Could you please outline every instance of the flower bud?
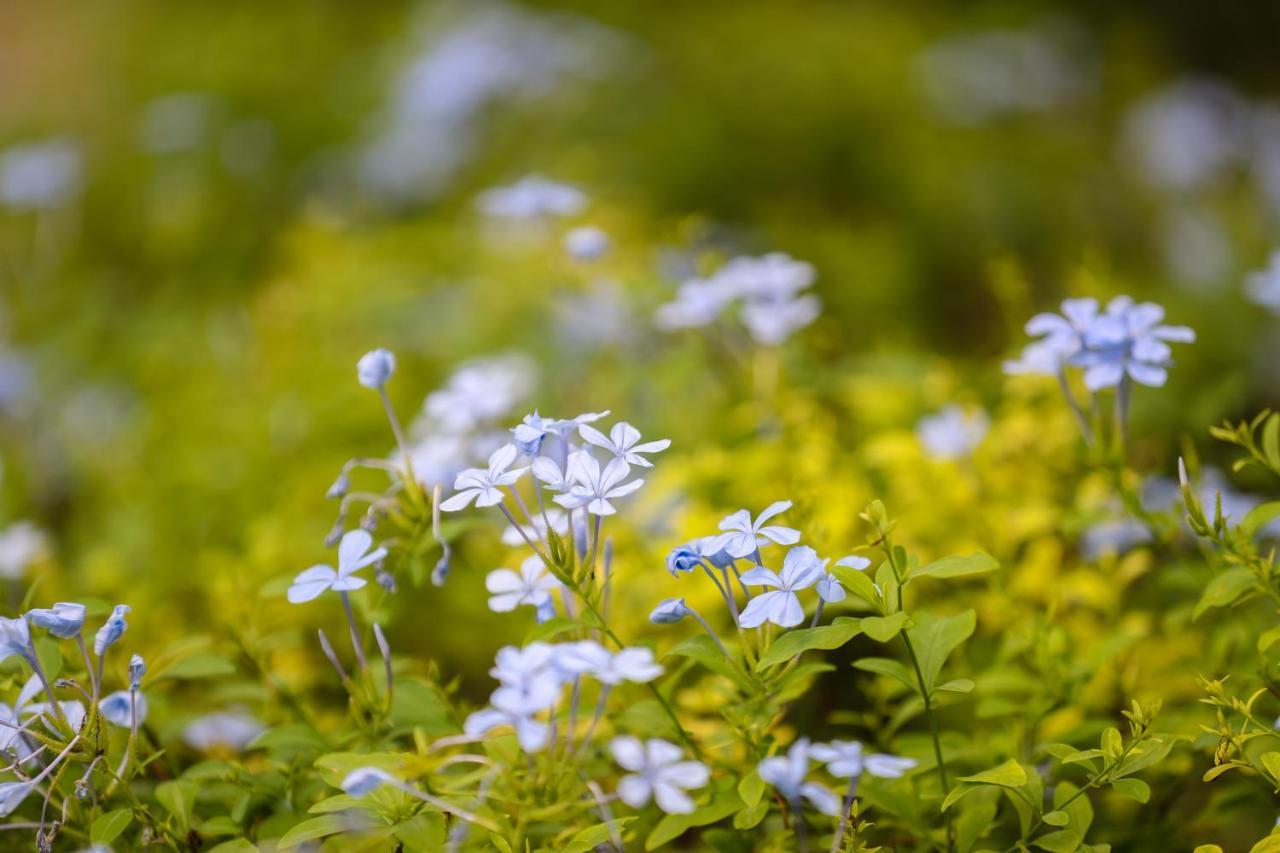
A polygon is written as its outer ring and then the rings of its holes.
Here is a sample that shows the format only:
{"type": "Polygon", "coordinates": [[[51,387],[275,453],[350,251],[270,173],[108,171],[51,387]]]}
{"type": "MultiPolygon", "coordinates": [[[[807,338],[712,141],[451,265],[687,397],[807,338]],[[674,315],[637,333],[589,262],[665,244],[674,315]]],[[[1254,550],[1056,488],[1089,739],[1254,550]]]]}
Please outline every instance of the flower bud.
{"type": "Polygon", "coordinates": [[[146,665],[144,660],[138,653],[131,656],[129,664],[129,670],[130,685],[131,689],[135,691],[139,689],[141,680],[146,672],[146,665]]]}
{"type": "Polygon", "coordinates": [[[376,390],[382,389],[393,373],[396,366],[395,355],[386,349],[380,348],[366,353],[359,361],[357,365],[358,382],[365,387],[376,390]]]}
{"type": "Polygon", "coordinates": [[[670,598],[661,602],[650,615],[650,621],[655,624],[672,624],[680,621],[691,612],[686,605],[683,598],[670,598]]]}

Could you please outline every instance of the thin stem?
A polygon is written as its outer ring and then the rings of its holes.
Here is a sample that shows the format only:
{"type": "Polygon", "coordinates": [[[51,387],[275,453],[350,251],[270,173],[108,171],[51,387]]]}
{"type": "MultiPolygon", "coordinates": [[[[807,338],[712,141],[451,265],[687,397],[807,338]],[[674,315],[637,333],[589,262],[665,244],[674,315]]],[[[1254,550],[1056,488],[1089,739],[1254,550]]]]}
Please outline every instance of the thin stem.
{"type": "Polygon", "coordinates": [[[406,487],[415,497],[419,497],[419,485],[413,469],[411,457],[408,451],[408,445],[399,420],[384,387],[380,386],[378,392],[399,449],[406,476],[405,481],[406,487]]]}
{"type": "Polygon", "coordinates": [[[725,596],[731,610],[736,627],[740,624],[740,615],[736,603],[736,598],[733,594],[731,584],[728,577],[728,569],[721,567],[721,576],[724,582],[725,596]]]}
{"type": "Polygon", "coordinates": [[[77,633],[75,638],[84,660],[88,676],[91,681],[93,702],[95,705],[99,695],[100,685],[90,658],[89,652],[81,634],[77,633]]]}
{"type": "Polygon", "coordinates": [[[529,536],[522,525],[519,524],[504,503],[499,503],[497,506],[515,529],[519,532],[521,536],[548,568],[553,568],[552,564],[548,557],[543,551],[529,536]]]}
{"type": "Polygon", "coordinates": [[[1087,446],[1093,444],[1093,431],[1086,416],[1071,390],[1064,368],[1060,364],[1057,375],[1063,394],[1081,429],[1087,446]]]}
{"type": "Polygon", "coordinates": [[[791,807],[794,814],[794,831],[796,836],[798,848],[801,853],[808,853],[809,848],[807,828],[803,812],[803,806],[798,797],[791,800],[791,807]]]}
{"type": "Polygon", "coordinates": [[[841,846],[855,796],[859,779],[859,775],[855,775],[850,778],[849,787],[843,800],[841,815],[834,838],[830,853],[838,853],[841,846]]]}
{"type": "Polygon", "coordinates": [[[824,599],[819,598],[819,601],[815,610],[813,618],[809,627],[815,627],[819,624],[823,611],[825,603],[824,599]]]}
{"type": "Polygon", "coordinates": [[[29,645],[30,653],[30,664],[41,683],[50,705],[59,721],[69,733],[74,734],[75,732],[56,698],[35,650],[34,642],[29,645]]]}
{"type": "Polygon", "coordinates": [[[339,592],[349,626],[350,635],[359,666],[362,671],[366,669],[367,665],[362,641],[359,635],[350,599],[347,591],[343,590],[339,592]]]}
{"type": "MultiPolygon", "coordinates": [[[[925,709],[925,713],[928,720],[942,793],[945,798],[949,790],[949,782],[940,742],[939,730],[931,699],[925,684],[925,680],[914,648],[905,630],[899,632],[908,651],[918,682],[925,709]]],[[[946,815],[947,839],[947,849],[951,851],[953,844],[952,821],[950,811],[946,815]]]]}
{"type": "Polygon", "coordinates": [[[713,640],[722,652],[727,660],[732,663],[732,658],[728,650],[705,619],[694,609],[685,605],[689,612],[703,627],[707,633],[713,640]]]}
{"type": "Polygon", "coordinates": [[[606,684],[601,686],[594,713],[591,721],[582,739],[580,747],[581,752],[585,753],[589,746],[594,733],[603,715],[607,698],[610,692],[611,685],[606,684]]]}

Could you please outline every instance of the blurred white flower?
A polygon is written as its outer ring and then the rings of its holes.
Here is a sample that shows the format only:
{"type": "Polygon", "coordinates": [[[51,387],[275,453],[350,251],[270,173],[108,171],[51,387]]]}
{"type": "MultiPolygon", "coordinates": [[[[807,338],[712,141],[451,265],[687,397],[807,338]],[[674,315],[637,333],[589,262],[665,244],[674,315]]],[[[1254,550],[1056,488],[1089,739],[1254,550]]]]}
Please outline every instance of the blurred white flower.
{"type": "Polygon", "coordinates": [[[553,217],[567,217],[576,215],[584,210],[587,204],[587,196],[575,186],[552,181],[537,175],[529,175],[510,185],[494,188],[481,193],[476,200],[476,206],[485,215],[498,218],[518,220],[535,220],[553,217]]]}
{"type": "Polygon", "coordinates": [[[0,152],[0,205],[19,211],[57,208],[78,196],[82,189],[83,158],[79,147],[68,139],[63,138],[12,147],[0,152]]]}
{"type": "Polygon", "coordinates": [[[265,726],[255,718],[244,711],[230,710],[206,715],[191,722],[183,729],[182,738],[187,745],[197,750],[208,751],[217,749],[242,750],[265,730],[265,726]]]}
{"type": "Polygon", "coordinates": [[[606,232],[595,226],[586,225],[573,228],[563,238],[563,246],[566,252],[574,259],[580,261],[594,261],[603,257],[608,251],[610,247],[610,240],[606,232]]]}
{"type": "Polygon", "coordinates": [[[491,594],[487,604],[494,612],[510,612],[520,605],[527,605],[537,608],[542,607],[552,599],[553,593],[561,587],[560,583],[547,569],[540,557],[533,555],[523,561],[519,572],[506,568],[495,569],[486,576],[485,587],[491,594]]]}
{"type": "Polygon", "coordinates": [[[1250,300],[1268,309],[1273,313],[1280,316],[1280,251],[1275,251],[1269,258],[1268,266],[1262,270],[1251,273],[1246,279],[1245,288],[1246,293],[1250,300]]]}
{"type": "Polygon", "coordinates": [[[1203,189],[1221,180],[1229,169],[1238,164],[1245,150],[1248,115],[1244,101],[1234,90],[1217,81],[1191,78],[1168,86],[1141,100],[1129,111],[1124,132],[1127,153],[1144,179],[1155,188],[1171,192],[1203,189]]]}
{"type": "Polygon", "coordinates": [[[705,786],[710,779],[710,769],[700,762],[685,760],[683,750],[675,744],[655,738],[642,741],[634,737],[624,736],[615,738],[610,742],[610,750],[620,766],[631,772],[620,779],[617,788],[619,798],[633,808],[639,809],[653,799],[661,810],[669,814],[687,814],[694,811],[694,803],[685,791],[705,786]]]}
{"type": "Polygon", "coordinates": [[[989,429],[989,419],[982,410],[968,411],[958,404],[950,404],[935,414],[920,419],[916,430],[918,438],[929,455],[937,459],[952,460],[970,455],[982,441],[989,429]]]}
{"type": "Polygon", "coordinates": [[[30,521],[19,521],[10,525],[0,532],[0,578],[9,579],[18,579],[24,575],[29,566],[46,556],[48,552],[48,543],[45,534],[30,521]]]}

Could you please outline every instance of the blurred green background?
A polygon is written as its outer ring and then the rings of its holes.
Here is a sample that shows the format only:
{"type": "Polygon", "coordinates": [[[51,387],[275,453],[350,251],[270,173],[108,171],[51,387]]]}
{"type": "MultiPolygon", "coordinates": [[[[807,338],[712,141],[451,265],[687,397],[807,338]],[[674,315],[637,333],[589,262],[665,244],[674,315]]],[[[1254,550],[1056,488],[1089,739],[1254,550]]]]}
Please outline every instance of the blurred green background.
{"type": "MultiPolygon", "coordinates": [[[[650,435],[675,439],[668,466],[744,445],[758,433],[735,407],[747,382],[696,335],[659,336],[650,318],[683,276],[732,253],[782,250],[816,265],[824,315],[785,347],[786,377],[812,394],[788,419],[812,418],[830,441],[852,445],[878,429],[910,430],[919,416],[957,397],[994,407],[1003,387],[998,363],[1021,347],[1023,320],[1069,293],[1152,297],[1199,333],[1163,391],[1138,395],[1139,459],[1164,474],[1183,435],[1203,443],[1205,425],[1280,402],[1280,320],[1247,300],[1241,284],[1280,241],[1279,6],[1254,3],[643,3],[165,3],[132,2],[0,5],[0,424],[0,525],[29,519],[46,536],[40,556],[4,589],[15,609],[33,578],[39,599],[75,595],[133,602],[140,645],[192,632],[261,634],[328,616],[283,605],[280,580],[325,557],[320,542],[334,518],[323,492],[346,458],[391,450],[375,397],[354,383],[354,361],[375,345],[394,348],[402,364],[390,390],[405,419],[468,357],[524,351],[539,365],[527,407],[562,416],[609,407],[650,435]],[[588,270],[566,258],[555,234],[503,235],[473,208],[476,193],[533,172],[576,184],[593,198],[581,221],[603,226],[615,244],[609,258],[588,270]],[[618,292],[565,313],[566,300],[600,293],[602,277],[618,292]]],[[[522,631],[484,610],[481,575],[504,556],[479,544],[463,552],[448,586],[401,589],[395,643],[482,679],[496,640],[522,631]],[[424,631],[403,616],[442,609],[463,614],[448,631],[424,631]]],[[[709,475],[700,490],[715,515],[783,496],[737,494],[709,475]]],[[[656,524],[651,571],[686,523],[656,524]]]]}

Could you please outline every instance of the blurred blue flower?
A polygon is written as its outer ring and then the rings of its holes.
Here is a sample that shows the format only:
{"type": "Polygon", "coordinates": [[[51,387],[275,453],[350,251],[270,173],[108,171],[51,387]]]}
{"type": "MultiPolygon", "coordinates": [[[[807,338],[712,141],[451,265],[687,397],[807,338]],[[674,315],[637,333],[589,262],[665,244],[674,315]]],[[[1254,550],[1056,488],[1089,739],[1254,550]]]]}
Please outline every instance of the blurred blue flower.
{"type": "Polygon", "coordinates": [[[127,629],[126,615],[132,610],[128,605],[118,604],[113,609],[112,613],[96,634],[94,644],[94,653],[100,658],[110,646],[116,643],[127,629]]]}
{"type": "Polygon", "coordinates": [[[385,348],[379,348],[369,352],[360,358],[357,364],[357,374],[359,383],[365,387],[376,390],[383,388],[395,370],[396,362],[394,354],[385,348]]]}
{"type": "Polygon", "coordinates": [[[672,624],[681,621],[685,616],[689,615],[690,611],[683,598],[668,598],[659,603],[650,615],[650,621],[655,624],[672,624]]]}

